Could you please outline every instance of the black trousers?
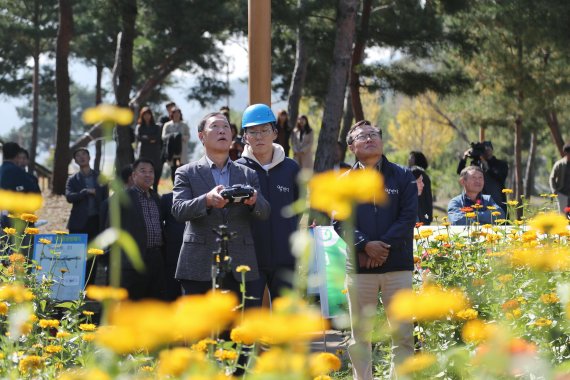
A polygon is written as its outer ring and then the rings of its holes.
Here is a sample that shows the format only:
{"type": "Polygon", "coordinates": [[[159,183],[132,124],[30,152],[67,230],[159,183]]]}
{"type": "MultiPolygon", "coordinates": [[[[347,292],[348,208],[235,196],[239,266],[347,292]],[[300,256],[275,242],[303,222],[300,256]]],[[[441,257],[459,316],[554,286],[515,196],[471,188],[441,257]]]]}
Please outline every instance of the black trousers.
{"type": "MultiPolygon", "coordinates": [[[[130,300],[137,300],[149,298],[165,300],[165,284],[164,261],[160,248],[151,248],[141,253],[145,268],[143,272],[138,272],[129,264],[122,263],[121,278],[121,286],[127,290],[130,300]]],[[[122,260],[125,260],[124,255],[122,260]]]]}
{"type": "Polygon", "coordinates": [[[270,295],[270,299],[273,300],[282,295],[283,290],[292,288],[293,269],[281,268],[283,269],[260,269],[259,271],[260,279],[252,281],[246,290],[247,295],[254,297],[258,300],[260,306],[261,306],[266,285],[270,295]]]}
{"type": "MultiPolygon", "coordinates": [[[[204,294],[212,289],[212,285],[211,281],[202,281],[180,280],[183,295],[191,295],[204,294]]],[[[240,291],[240,284],[230,273],[224,277],[222,289],[230,291],[236,295],[241,302],[242,295],[240,291]]],[[[245,307],[247,308],[259,306],[261,302],[257,300],[246,300],[245,307]]],[[[249,295],[248,287],[250,287],[254,281],[246,282],[246,294],[249,295]]]]}

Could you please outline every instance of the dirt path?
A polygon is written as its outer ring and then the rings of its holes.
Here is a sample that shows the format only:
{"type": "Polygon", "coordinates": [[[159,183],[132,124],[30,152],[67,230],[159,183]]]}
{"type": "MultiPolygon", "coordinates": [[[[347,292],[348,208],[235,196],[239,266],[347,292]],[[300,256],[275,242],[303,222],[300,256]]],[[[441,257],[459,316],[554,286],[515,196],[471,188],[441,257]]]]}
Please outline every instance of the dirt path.
{"type": "Polygon", "coordinates": [[[44,202],[44,206],[41,210],[37,212],[39,219],[44,219],[48,221],[47,224],[40,227],[40,233],[48,233],[54,230],[67,230],[67,223],[72,205],[66,201],[65,196],[60,196],[52,195],[50,191],[43,191],[44,202]]]}

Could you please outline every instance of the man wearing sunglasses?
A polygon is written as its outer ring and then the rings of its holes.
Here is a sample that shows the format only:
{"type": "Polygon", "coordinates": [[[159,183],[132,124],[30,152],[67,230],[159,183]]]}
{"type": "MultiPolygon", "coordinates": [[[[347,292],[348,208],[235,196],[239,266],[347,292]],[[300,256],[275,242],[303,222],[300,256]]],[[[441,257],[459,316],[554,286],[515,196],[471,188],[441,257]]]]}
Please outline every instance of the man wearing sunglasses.
{"type": "Polygon", "coordinates": [[[405,168],[390,162],[383,154],[382,132],[365,119],[353,125],[347,134],[347,144],[356,157],[357,161],[351,170],[370,168],[377,170],[382,174],[388,201],[381,203],[362,204],[357,207],[355,219],[355,255],[348,256],[346,282],[352,333],[348,349],[353,366],[354,379],[372,379],[373,363],[371,345],[372,320],[376,315],[379,291],[392,331],[394,363],[399,363],[414,353],[413,323],[399,323],[392,318],[389,307],[394,294],[400,290],[412,288],[413,254],[413,230],[416,222],[418,202],[416,182],[412,172],[405,168]]]}

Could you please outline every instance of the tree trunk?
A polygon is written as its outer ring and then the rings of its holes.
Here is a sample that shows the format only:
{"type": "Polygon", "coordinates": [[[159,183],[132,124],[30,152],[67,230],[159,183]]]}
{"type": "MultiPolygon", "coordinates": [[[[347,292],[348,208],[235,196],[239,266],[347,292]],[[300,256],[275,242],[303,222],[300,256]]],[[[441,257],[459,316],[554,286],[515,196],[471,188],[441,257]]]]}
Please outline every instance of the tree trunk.
{"type": "Polygon", "coordinates": [[[529,153],[526,166],[525,177],[525,182],[524,180],[525,188],[524,193],[526,201],[530,201],[534,188],[534,182],[535,172],[534,163],[536,155],[537,145],[537,134],[536,130],[532,130],[531,135],[531,140],[529,149],[529,153]]]}
{"type": "MultiPolygon", "coordinates": [[[[514,162],[515,168],[514,172],[515,176],[515,199],[520,200],[523,193],[522,163],[521,153],[522,151],[522,116],[516,116],[515,125],[514,148],[515,158],[514,162]]],[[[518,209],[517,214],[517,218],[521,216],[520,209],[518,209]]]]}
{"type": "Polygon", "coordinates": [[[70,43],[73,31],[73,18],[71,0],[59,0],[59,25],[56,44],[56,85],[57,107],[57,137],[54,157],[53,184],[52,192],[57,195],[61,195],[65,194],[65,188],[68,174],[70,133],[71,127],[70,91],[69,90],[70,82],[68,68],[68,58],[70,50],[70,43]]]}
{"type": "Polygon", "coordinates": [[[560,130],[560,126],[557,117],[557,111],[547,111],[545,115],[546,120],[550,130],[552,138],[560,154],[560,156],[564,156],[563,148],[564,144],[564,140],[560,130]]]}
{"type": "Polygon", "coordinates": [[[314,168],[316,172],[321,172],[333,168],[335,159],[336,144],[338,139],[343,107],[343,103],[350,69],[352,47],[355,35],[356,13],[358,4],[358,0],[339,0],[336,27],[336,32],[332,66],[329,78],[328,88],[319,137],[314,168]]]}
{"type": "Polygon", "coordinates": [[[372,5],[372,0],[364,0],[362,12],[361,23],[359,32],[357,33],[356,40],[352,55],[350,77],[350,88],[352,104],[352,107],[355,119],[358,121],[364,120],[364,114],[360,94],[360,90],[359,67],[362,63],[366,44],[368,36],[369,22],[372,5]]]}
{"type": "MultiPolygon", "coordinates": [[[[119,0],[119,9],[121,16],[122,31],[121,36],[118,40],[117,64],[115,66],[116,72],[113,73],[113,77],[117,79],[115,95],[117,105],[123,107],[128,107],[129,103],[130,94],[132,87],[134,73],[133,70],[133,47],[135,35],[135,24],[137,13],[137,4],[136,0],[119,0]]],[[[116,126],[116,143],[117,141],[115,167],[118,173],[125,166],[132,163],[134,159],[134,154],[132,146],[132,134],[130,126],[116,126]]]]}
{"type": "Polygon", "coordinates": [[[30,158],[28,168],[29,172],[32,174],[35,168],[36,154],[36,150],[38,142],[38,134],[39,112],[39,90],[40,92],[39,83],[39,38],[36,42],[36,50],[33,57],[33,62],[32,93],[32,122],[31,139],[29,149],[29,154],[30,158]]]}
{"type": "MultiPolygon", "coordinates": [[[[289,129],[293,130],[296,124],[299,112],[299,106],[306,76],[309,59],[303,27],[303,22],[300,21],[297,30],[296,55],[295,64],[289,90],[288,105],[287,109],[289,120],[289,129]]],[[[297,10],[299,15],[303,14],[306,0],[298,0],[297,10]]]]}
{"type": "MultiPolygon", "coordinates": [[[[98,60],[96,67],[96,87],[95,100],[95,104],[98,105],[102,103],[102,82],[103,64],[98,60]]],[[[95,154],[94,169],[97,171],[101,171],[101,161],[102,147],[102,143],[101,139],[97,139],[95,145],[95,154]]]]}
{"type": "Polygon", "coordinates": [[[342,120],[342,124],[340,134],[338,140],[343,147],[341,157],[341,162],[344,162],[346,157],[346,152],[347,146],[346,139],[349,130],[352,124],[354,118],[353,107],[351,99],[351,93],[350,89],[347,89],[346,94],[344,106],[344,112],[342,120]]]}

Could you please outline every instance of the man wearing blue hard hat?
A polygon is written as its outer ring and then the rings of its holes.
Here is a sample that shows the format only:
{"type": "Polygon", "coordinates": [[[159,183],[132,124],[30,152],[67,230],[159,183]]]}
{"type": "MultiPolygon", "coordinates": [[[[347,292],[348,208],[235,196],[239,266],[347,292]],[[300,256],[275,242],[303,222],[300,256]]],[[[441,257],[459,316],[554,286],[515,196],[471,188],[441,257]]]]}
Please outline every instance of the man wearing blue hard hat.
{"type": "Polygon", "coordinates": [[[258,263],[260,279],[248,287],[248,295],[255,297],[261,301],[265,287],[268,288],[271,298],[278,297],[284,288],[290,288],[292,283],[292,277],[295,267],[295,259],[291,252],[289,238],[299,225],[297,216],[287,217],[282,215],[283,208],[291,204],[298,199],[299,194],[296,178],[300,170],[298,164],[293,160],[286,157],[282,146],[273,142],[277,137],[276,119],[270,107],[264,104],[255,104],[250,106],[244,111],[242,119],[242,127],[246,144],[242,156],[237,162],[257,171],[261,193],[271,206],[270,219],[265,221],[252,220],[252,231],[258,263]]]}

